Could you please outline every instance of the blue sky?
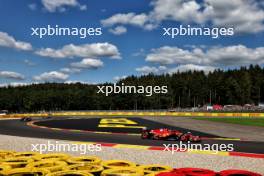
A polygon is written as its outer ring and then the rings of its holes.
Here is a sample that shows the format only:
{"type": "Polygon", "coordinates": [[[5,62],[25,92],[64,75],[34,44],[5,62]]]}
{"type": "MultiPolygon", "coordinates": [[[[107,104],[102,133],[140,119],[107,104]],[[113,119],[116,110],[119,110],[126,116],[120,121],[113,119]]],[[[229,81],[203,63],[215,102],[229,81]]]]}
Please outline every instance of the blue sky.
{"type": "Polygon", "coordinates": [[[152,72],[156,74],[167,73],[172,73],[176,71],[197,70],[211,71],[218,68],[225,69],[252,64],[264,64],[263,32],[264,28],[264,3],[256,0],[239,0],[235,1],[225,0],[216,2],[212,0],[154,0],[150,1],[134,0],[88,0],[22,0],[18,1],[12,0],[0,0],[0,85],[39,82],[73,82],[78,81],[91,83],[110,82],[129,75],[140,75],[152,72]],[[45,36],[41,39],[37,36],[31,36],[31,28],[42,27],[47,27],[47,25],[65,27],[90,28],[101,28],[103,34],[99,36],[92,36],[82,39],[77,36],[45,36]],[[180,25],[205,28],[230,28],[234,28],[234,36],[224,36],[214,39],[210,36],[177,36],[173,39],[167,36],[163,36],[163,28],[178,28],[180,25]]]}

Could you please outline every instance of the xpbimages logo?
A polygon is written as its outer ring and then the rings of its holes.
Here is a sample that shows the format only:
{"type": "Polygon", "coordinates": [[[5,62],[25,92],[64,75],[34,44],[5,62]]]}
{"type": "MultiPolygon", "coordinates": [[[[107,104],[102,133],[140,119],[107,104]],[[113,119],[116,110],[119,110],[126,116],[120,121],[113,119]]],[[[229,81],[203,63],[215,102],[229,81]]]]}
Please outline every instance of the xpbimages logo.
{"type": "Polygon", "coordinates": [[[102,29],[99,27],[96,28],[92,27],[83,27],[79,28],[75,27],[61,27],[58,25],[53,26],[49,25],[48,25],[44,27],[31,27],[31,36],[36,36],[40,38],[40,39],[44,37],[45,36],[76,36],[82,39],[86,38],[89,36],[98,36],[102,35],[102,29]]]}
{"type": "Polygon", "coordinates": [[[105,85],[97,86],[98,90],[97,93],[105,94],[105,96],[109,96],[111,94],[145,94],[145,96],[151,96],[154,94],[166,94],[168,93],[168,89],[167,86],[144,86],[140,85],[136,86],[126,85],[123,83],[121,83],[121,85],[114,84],[112,85],[105,85]]]}
{"type": "Polygon", "coordinates": [[[175,27],[163,28],[163,36],[168,36],[166,37],[174,38],[177,36],[210,36],[214,39],[218,38],[221,36],[233,36],[234,34],[234,28],[230,27],[228,28],[222,27],[220,28],[216,27],[212,28],[206,27],[193,27],[189,25],[185,26],[181,25],[179,27],[175,27]]]}
{"type": "Polygon", "coordinates": [[[47,141],[47,143],[37,144],[31,144],[31,151],[34,152],[38,152],[42,154],[42,153],[49,152],[77,152],[81,154],[86,154],[89,152],[95,152],[102,151],[101,144],[90,144],[82,143],[84,144],[66,143],[62,143],[58,141],[47,141]]]}
{"type": "Polygon", "coordinates": [[[176,152],[194,151],[208,151],[214,153],[212,154],[216,154],[219,152],[230,152],[234,151],[234,144],[211,144],[203,143],[205,144],[197,143],[190,143],[190,141],[186,142],[188,143],[184,143],[181,141],[177,144],[163,144],[164,148],[163,152],[164,151],[168,151],[172,153],[173,154],[176,152]]]}

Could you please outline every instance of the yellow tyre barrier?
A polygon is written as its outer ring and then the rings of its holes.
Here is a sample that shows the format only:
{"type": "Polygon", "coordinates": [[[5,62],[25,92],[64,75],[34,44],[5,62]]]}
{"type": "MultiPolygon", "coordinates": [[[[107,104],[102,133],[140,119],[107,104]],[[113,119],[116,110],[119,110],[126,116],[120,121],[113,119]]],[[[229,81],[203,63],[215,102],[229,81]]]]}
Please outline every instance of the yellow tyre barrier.
{"type": "Polygon", "coordinates": [[[154,165],[142,165],[138,167],[138,168],[143,170],[145,174],[148,174],[160,172],[170,171],[174,168],[172,168],[168,166],[164,166],[158,165],[152,164],[154,165]]]}
{"type": "Polygon", "coordinates": [[[151,174],[146,174],[143,176],[156,176],[154,175],[158,173],[149,173],[151,174]]]}
{"type": "Polygon", "coordinates": [[[29,168],[16,168],[18,169],[14,169],[7,171],[3,172],[4,175],[13,176],[44,176],[50,173],[48,170],[44,169],[40,169],[34,168],[35,169],[29,168]]]}
{"type": "Polygon", "coordinates": [[[104,170],[101,174],[101,176],[144,176],[144,174],[143,170],[136,168],[112,168],[114,169],[110,169],[104,170]]]}
{"type": "Polygon", "coordinates": [[[70,165],[64,168],[63,170],[74,170],[86,172],[91,173],[94,175],[98,175],[99,176],[102,171],[104,170],[103,166],[99,165],[88,165],[81,163],[80,164],[76,164],[70,165]]]}
{"type": "Polygon", "coordinates": [[[41,160],[43,161],[32,162],[34,163],[30,163],[25,167],[28,168],[37,168],[46,169],[50,171],[51,172],[61,171],[66,165],[67,167],[67,163],[63,161],[55,160],[41,160]]]}
{"type": "Polygon", "coordinates": [[[49,159],[55,160],[59,160],[63,161],[67,160],[70,156],[66,154],[60,153],[53,153],[51,154],[44,154],[33,156],[34,159],[40,161],[40,160],[44,160],[48,159],[51,160],[49,159]]]}
{"type": "Polygon", "coordinates": [[[11,166],[7,165],[0,165],[0,172],[5,171],[7,171],[11,169],[11,166]]]}
{"type": "Polygon", "coordinates": [[[136,167],[136,164],[132,162],[124,160],[109,160],[107,161],[103,161],[102,164],[104,167],[108,169],[113,168],[121,168],[132,167],[136,167]]]}
{"type": "Polygon", "coordinates": [[[8,157],[10,157],[16,152],[10,151],[6,151],[0,150],[0,160],[4,159],[8,157]]]}
{"type": "Polygon", "coordinates": [[[58,171],[60,172],[56,172],[48,174],[46,175],[48,176],[92,176],[94,175],[90,173],[86,173],[81,171],[58,171]]]}
{"type": "Polygon", "coordinates": [[[29,158],[25,157],[27,158],[21,158],[23,157],[18,158],[10,157],[12,158],[7,158],[3,160],[2,161],[1,165],[7,165],[11,167],[12,168],[22,168],[26,166],[28,164],[34,161],[33,159],[29,158]]]}
{"type": "Polygon", "coordinates": [[[93,156],[83,156],[81,157],[72,157],[67,160],[68,163],[71,164],[77,164],[81,163],[94,165],[98,165],[100,164],[102,160],[100,158],[93,156]]]}
{"type": "Polygon", "coordinates": [[[14,152],[13,157],[18,158],[23,157],[23,158],[27,157],[31,157],[35,156],[40,155],[39,153],[35,152],[16,152],[18,153],[15,153],[14,152]]]}
{"type": "Polygon", "coordinates": [[[166,175],[171,175],[179,173],[180,176],[185,171],[189,173],[189,171],[193,173],[194,170],[200,171],[204,173],[209,173],[215,175],[220,175],[225,172],[246,174],[247,173],[255,175],[261,175],[246,171],[232,170],[227,170],[219,172],[215,172],[207,169],[191,168],[179,168],[174,170],[170,166],[154,165],[137,165],[132,162],[124,160],[110,160],[101,162],[100,158],[91,156],[79,157],[74,157],[68,158],[71,156],[64,154],[37,154],[33,152],[20,152],[0,151],[1,156],[4,157],[0,161],[0,176],[154,176],[162,172],[166,175]],[[33,160],[37,157],[37,161],[33,160]]]}

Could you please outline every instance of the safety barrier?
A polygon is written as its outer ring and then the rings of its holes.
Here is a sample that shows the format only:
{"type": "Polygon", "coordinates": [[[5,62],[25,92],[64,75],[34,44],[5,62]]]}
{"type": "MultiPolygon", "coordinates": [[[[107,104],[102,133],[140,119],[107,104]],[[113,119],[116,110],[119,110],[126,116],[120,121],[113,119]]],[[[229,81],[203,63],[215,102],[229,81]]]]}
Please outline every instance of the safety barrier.
{"type": "Polygon", "coordinates": [[[4,115],[0,116],[0,118],[11,118],[32,117],[42,117],[55,116],[59,117],[64,116],[166,116],[185,117],[254,117],[252,118],[259,117],[264,117],[264,113],[242,113],[244,112],[238,113],[234,113],[214,112],[128,112],[124,111],[116,112],[106,111],[108,112],[94,111],[90,111],[86,112],[58,112],[47,114],[49,113],[36,113],[16,114],[12,114],[4,115]]]}
{"type": "Polygon", "coordinates": [[[48,154],[40,154],[33,152],[20,152],[4,151],[0,151],[0,176],[70,176],[68,175],[75,176],[232,176],[236,175],[243,176],[261,176],[260,174],[242,170],[226,170],[219,172],[212,171],[212,170],[196,168],[172,168],[168,166],[156,165],[139,165],[133,162],[128,161],[124,160],[109,160],[103,161],[99,158],[95,156],[74,157],[67,154],[58,153],[48,154]]]}
{"type": "Polygon", "coordinates": [[[216,172],[211,170],[198,168],[181,168],[179,169],[173,169],[172,171],[166,172],[161,172],[155,175],[156,176],[261,176],[261,174],[256,173],[248,171],[238,170],[226,170],[218,172],[216,172]]]}
{"type": "Polygon", "coordinates": [[[33,160],[34,159],[37,161],[44,160],[48,160],[46,159],[51,160],[56,160],[60,161],[58,160],[64,161],[68,159],[69,157],[69,155],[61,153],[51,153],[53,154],[39,155],[33,156],[33,160]]]}
{"type": "Polygon", "coordinates": [[[139,168],[143,170],[145,174],[157,173],[162,172],[168,171],[172,170],[172,168],[168,166],[152,165],[142,165],[144,166],[139,166],[139,168]]]}
{"type": "Polygon", "coordinates": [[[78,164],[69,165],[66,167],[62,169],[64,170],[69,170],[78,171],[80,170],[85,172],[92,173],[94,175],[99,176],[100,174],[104,169],[105,168],[101,165],[93,165],[82,163],[78,164]]]}
{"type": "Polygon", "coordinates": [[[118,168],[136,167],[136,164],[132,162],[128,161],[120,160],[110,160],[102,162],[102,164],[105,168],[109,169],[118,168]]]}
{"type": "Polygon", "coordinates": [[[67,160],[67,163],[74,164],[83,164],[96,165],[100,165],[101,161],[101,159],[97,157],[93,156],[83,156],[79,157],[72,157],[67,160]]]}

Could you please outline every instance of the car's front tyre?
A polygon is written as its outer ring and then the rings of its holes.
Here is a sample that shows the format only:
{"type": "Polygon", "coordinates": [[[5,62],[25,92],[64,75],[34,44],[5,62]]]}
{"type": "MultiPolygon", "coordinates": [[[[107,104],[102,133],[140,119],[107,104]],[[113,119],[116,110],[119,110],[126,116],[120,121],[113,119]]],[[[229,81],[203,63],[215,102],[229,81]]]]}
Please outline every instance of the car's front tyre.
{"type": "Polygon", "coordinates": [[[141,138],[144,139],[148,139],[149,137],[149,133],[147,132],[142,132],[141,134],[141,138]]]}

